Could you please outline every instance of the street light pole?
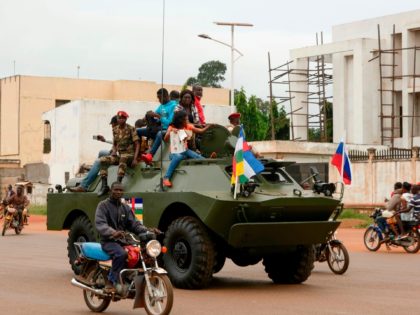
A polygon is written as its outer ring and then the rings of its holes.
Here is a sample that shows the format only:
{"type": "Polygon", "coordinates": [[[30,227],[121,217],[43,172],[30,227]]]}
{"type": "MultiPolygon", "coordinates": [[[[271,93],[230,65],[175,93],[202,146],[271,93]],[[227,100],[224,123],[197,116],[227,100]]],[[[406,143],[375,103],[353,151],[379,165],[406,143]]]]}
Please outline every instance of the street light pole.
{"type": "Polygon", "coordinates": [[[231,25],[231,88],[230,99],[231,113],[237,112],[236,111],[236,107],[234,103],[234,25],[231,25]]]}
{"type": "Polygon", "coordinates": [[[253,25],[254,24],[244,23],[221,22],[213,22],[217,25],[226,26],[230,26],[231,28],[231,43],[230,45],[220,41],[216,40],[205,34],[203,34],[197,35],[202,38],[209,39],[222,44],[231,48],[231,79],[230,86],[231,84],[230,93],[230,101],[231,113],[236,112],[236,108],[234,102],[234,62],[243,55],[242,53],[237,50],[234,46],[234,27],[237,26],[243,26],[252,27],[253,25]],[[234,58],[234,54],[235,50],[239,55],[240,56],[236,59],[234,58]]]}
{"type": "Polygon", "coordinates": [[[217,25],[224,26],[230,26],[231,28],[231,46],[230,44],[231,50],[231,92],[230,99],[231,113],[236,112],[236,108],[234,102],[234,50],[235,52],[234,43],[234,27],[237,26],[241,26],[252,27],[253,25],[254,24],[247,23],[243,23],[223,22],[213,22],[217,25]]]}

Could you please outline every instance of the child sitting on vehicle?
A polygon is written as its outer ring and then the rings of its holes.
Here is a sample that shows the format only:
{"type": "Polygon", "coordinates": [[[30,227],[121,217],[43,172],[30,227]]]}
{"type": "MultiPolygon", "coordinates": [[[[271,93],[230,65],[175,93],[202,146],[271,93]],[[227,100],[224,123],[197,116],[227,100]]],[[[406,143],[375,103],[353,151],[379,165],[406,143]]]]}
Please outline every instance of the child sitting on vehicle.
{"type": "Polygon", "coordinates": [[[204,159],[204,157],[197,153],[189,149],[188,150],[187,142],[192,136],[192,132],[200,134],[205,132],[212,125],[208,125],[203,128],[198,128],[188,122],[188,114],[183,110],[174,113],[173,121],[169,126],[164,138],[165,142],[170,141],[170,157],[171,161],[163,180],[163,185],[167,187],[172,187],[171,178],[173,173],[178,165],[182,160],[190,158],[193,159],[204,159]]]}

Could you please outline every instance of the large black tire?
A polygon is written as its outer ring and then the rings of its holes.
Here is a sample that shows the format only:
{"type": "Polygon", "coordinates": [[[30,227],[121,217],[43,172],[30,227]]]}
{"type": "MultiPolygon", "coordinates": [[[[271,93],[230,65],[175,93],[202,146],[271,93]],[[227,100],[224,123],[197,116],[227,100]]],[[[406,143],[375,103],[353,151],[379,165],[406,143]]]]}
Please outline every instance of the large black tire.
{"type": "MultiPolygon", "coordinates": [[[[167,275],[157,274],[152,274],[150,278],[150,282],[153,291],[158,294],[160,298],[155,301],[150,297],[148,289],[145,286],[143,289],[143,293],[144,305],[147,315],[168,315],[172,309],[173,303],[173,288],[171,283],[167,275]]],[[[145,280],[142,284],[145,285],[145,280]]]]}
{"type": "Polygon", "coordinates": [[[231,259],[237,266],[244,267],[251,265],[254,265],[260,262],[262,258],[261,256],[253,256],[242,253],[237,253],[237,254],[232,256],[231,259]]]}
{"type": "Polygon", "coordinates": [[[15,234],[18,235],[20,234],[23,228],[17,227],[13,230],[15,230],[15,234]]]}
{"type": "Polygon", "coordinates": [[[315,255],[314,247],[311,245],[309,246],[299,246],[293,251],[280,253],[272,255],[266,256],[263,259],[263,265],[265,266],[265,270],[269,277],[274,283],[297,284],[306,281],[314,267],[315,255]]]}
{"type": "Polygon", "coordinates": [[[224,266],[226,260],[226,256],[221,252],[216,252],[214,262],[213,270],[213,274],[215,274],[219,272],[224,266]]]}
{"type": "Polygon", "coordinates": [[[327,260],[329,267],[333,273],[338,274],[340,275],[345,273],[348,268],[349,264],[349,255],[347,250],[343,244],[339,243],[331,243],[330,245],[332,252],[332,254],[329,250],[327,246],[327,260]]]}
{"type": "Polygon", "coordinates": [[[213,272],[215,253],[214,246],[203,224],[196,218],[187,216],[176,219],[170,225],[165,235],[164,244],[168,249],[167,253],[163,256],[164,265],[174,286],[186,289],[200,289],[208,286],[211,281],[213,272]]]}
{"type": "Polygon", "coordinates": [[[368,227],[364,234],[364,243],[366,248],[370,251],[376,251],[380,248],[381,244],[381,240],[380,240],[378,232],[371,226],[372,227],[368,227]]]}
{"type": "Polygon", "coordinates": [[[67,242],[68,246],[67,246],[69,262],[73,271],[77,275],[81,272],[80,267],[75,265],[74,262],[77,257],[77,253],[73,242],[95,242],[96,240],[95,234],[95,230],[92,224],[89,219],[85,216],[78,216],[73,222],[69,231],[68,236],[67,242]]]}
{"type": "MultiPolygon", "coordinates": [[[[112,299],[99,297],[92,292],[83,289],[83,294],[85,302],[89,309],[94,312],[101,312],[105,311],[108,307],[112,299]]],[[[87,282],[91,283],[100,284],[100,286],[105,286],[106,280],[102,272],[98,272],[96,266],[92,266],[86,273],[87,274],[86,278],[87,282]]]]}
{"type": "Polygon", "coordinates": [[[416,253],[419,251],[420,247],[420,233],[417,231],[419,230],[410,230],[408,234],[408,237],[411,237],[413,240],[413,245],[409,246],[405,246],[403,247],[406,252],[409,253],[416,253]]]}

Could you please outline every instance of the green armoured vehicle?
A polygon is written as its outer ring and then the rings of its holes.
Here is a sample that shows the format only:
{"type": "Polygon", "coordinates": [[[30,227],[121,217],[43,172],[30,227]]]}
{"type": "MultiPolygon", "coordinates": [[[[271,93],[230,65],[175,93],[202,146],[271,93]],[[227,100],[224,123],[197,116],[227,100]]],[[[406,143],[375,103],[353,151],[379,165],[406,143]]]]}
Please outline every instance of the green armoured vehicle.
{"type": "MultiPolygon", "coordinates": [[[[163,243],[169,249],[163,257],[164,264],[174,285],[181,288],[197,289],[207,286],[215,273],[221,270],[227,257],[240,267],[256,264],[262,260],[269,278],[275,283],[301,283],[309,277],[314,265],[314,245],[325,241],[327,235],[335,230],[341,222],[328,220],[340,208],[342,195],[334,198],[334,184],[315,182],[313,190],[304,190],[286,171],[284,167],[292,163],[272,160],[261,160],[265,168],[263,172],[254,177],[252,182],[242,187],[237,199],[233,198],[231,186],[232,158],[236,137],[232,136],[227,129],[221,126],[215,126],[202,135],[200,147],[204,157],[217,151],[217,159],[185,160],[179,165],[173,177],[173,187],[162,191],[160,184],[162,173],[168,166],[169,162],[167,149],[157,153],[151,167],[142,163],[124,177],[125,196],[131,203],[143,204],[143,221],[147,227],[156,227],[165,232],[163,243]]],[[[73,243],[83,241],[95,241],[98,235],[94,227],[95,210],[99,201],[103,199],[96,196],[100,188],[99,177],[90,187],[90,192],[82,193],[63,192],[60,188],[55,192],[49,192],[47,200],[47,225],[49,230],[69,229],[68,240],[68,257],[74,271],[79,272],[75,263],[76,253],[73,243]]],[[[116,180],[117,166],[112,166],[109,171],[109,182],[116,180]]],[[[70,179],[68,187],[77,185],[80,179],[70,179]]]]}

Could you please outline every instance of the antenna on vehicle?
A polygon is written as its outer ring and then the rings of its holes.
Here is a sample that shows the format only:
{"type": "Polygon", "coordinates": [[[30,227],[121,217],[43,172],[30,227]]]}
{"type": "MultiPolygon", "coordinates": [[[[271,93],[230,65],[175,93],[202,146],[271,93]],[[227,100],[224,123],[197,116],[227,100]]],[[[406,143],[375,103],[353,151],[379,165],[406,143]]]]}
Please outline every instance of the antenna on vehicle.
{"type": "MultiPolygon", "coordinates": [[[[162,41],[161,62],[161,87],[162,91],[161,98],[163,101],[164,73],[164,51],[165,45],[164,47],[165,41],[165,0],[163,0],[163,4],[162,23],[162,41]]],[[[160,153],[160,173],[159,188],[158,192],[162,192],[164,191],[163,186],[163,150],[164,140],[163,133],[161,133],[162,139],[161,138],[160,153]]]]}

